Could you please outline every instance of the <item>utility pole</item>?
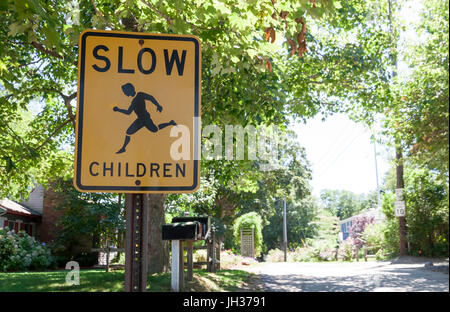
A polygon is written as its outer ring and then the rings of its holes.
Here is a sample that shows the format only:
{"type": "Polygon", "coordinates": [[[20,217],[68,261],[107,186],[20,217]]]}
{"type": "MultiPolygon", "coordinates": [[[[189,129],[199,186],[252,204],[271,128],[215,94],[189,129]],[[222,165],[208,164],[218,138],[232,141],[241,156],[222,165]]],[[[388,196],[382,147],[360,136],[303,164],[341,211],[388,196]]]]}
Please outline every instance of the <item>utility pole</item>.
{"type": "Polygon", "coordinates": [[[283,236],[284,254],[284,261],[287,262],[287,231],[286,212],[286,201],[284,197],[283,204],[283,236]]]}
{"type": "MultiPolygon", "coordinates": [[[[404,256],[407,255],[406,229],[406,220],[405,216],[400,216],[398,217],[399,225],[399,237],[400,251],[400,255],[404,256]]],[[[396,159],[397,165],[396,169],[397,181],[396,185],[397,189],[403,189],[404,187],[403,170],[403,160],[401,147],[397,147],[396,154],[396,159]]]]}
{"type": "MultiPolygon", "coordinates": [[[[389,23],[391,38],[391,51],[390,56],[393,67],[392,77],[395,78],[397,75],[397,58],[396,45],[394,41],[394,32],[392,20],[392,0],[388,0],[389,19],[389,23]]],[[[403,168],[403,160],[401,142],[397,137],[396,142],[396,165],[397,189],[404,189],[403,168]]],[[[398,216],[399,224],[399,243],[400,255],[404,256],[407,255],[406,229],[406,221],[405,216],[398,216]]]]}

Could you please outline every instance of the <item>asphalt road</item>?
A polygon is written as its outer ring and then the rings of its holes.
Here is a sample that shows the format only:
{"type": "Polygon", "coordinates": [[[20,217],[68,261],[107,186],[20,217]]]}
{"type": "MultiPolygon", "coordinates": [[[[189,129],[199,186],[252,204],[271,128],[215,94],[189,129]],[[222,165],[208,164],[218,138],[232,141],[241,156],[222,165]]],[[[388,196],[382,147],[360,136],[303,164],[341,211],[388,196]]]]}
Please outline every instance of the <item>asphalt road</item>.
{"type": "Polygon", "coordinates": [[[346,263],[331,262],[309,263],[264,263],[243,268],[258,275],[251,283],[254,288],[264,291],[275,292],[449,292],[448,262],[435,263],[434,270],[443,266],[444,270],[434,271],[424,267],[424,261],[395,261],[354,262],[346,263]]]}

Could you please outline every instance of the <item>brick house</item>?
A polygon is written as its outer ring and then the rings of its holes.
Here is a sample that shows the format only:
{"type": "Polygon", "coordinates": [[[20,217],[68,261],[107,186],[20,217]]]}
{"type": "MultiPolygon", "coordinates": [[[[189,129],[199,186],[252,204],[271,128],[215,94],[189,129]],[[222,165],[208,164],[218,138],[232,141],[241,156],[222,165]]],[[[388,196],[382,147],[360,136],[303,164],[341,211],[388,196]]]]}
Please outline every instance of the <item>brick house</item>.
{"type": "Polygon", "coordinates": [[[29,197],[26,201],[16,202],[5,198],[0,201],[0,228],[7,227],[16,232],[23,230],[40,241],[47,243],[55,238],[55,232],[57,228],[56,223],[59,217],[63,214],[63,210],[56,210],[57,202],[55,194],[52,190],[45,190],[40,184],[34,188],[29,197]]]}

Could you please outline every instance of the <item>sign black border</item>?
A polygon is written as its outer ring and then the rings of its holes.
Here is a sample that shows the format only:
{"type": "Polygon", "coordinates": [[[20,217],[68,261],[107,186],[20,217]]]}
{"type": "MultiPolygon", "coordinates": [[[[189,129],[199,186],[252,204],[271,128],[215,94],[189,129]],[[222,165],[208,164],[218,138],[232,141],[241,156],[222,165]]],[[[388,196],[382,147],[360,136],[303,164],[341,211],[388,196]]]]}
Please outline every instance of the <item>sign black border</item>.
{"type": "Polygon", "coordinates": [[[198,172],[199,161],[196,156],[200,142],[198,131],[195,131],[194,138],[194,174],[192,186],[157,186],[153,187],[133,186],[85,186],[81,184],[81,159],[82,143],[83,127],[84,93],[86,39],[88,36],[111,37],[145,39],[158,40],[181,41],[190,41],[194,43],[195,47],[195,81],[194,104],[194,117],[199,117],[200,77],[200,47],[199,40],[192,36],[187,37],[181,36],[169,36],[165,35],[128,33],[87,31],[82,34],[81,41],[79,84],[78,117],[76,172],[76,186],[83,191],[111,192],[130,191],[141,192],[149,191],[156,192],[161,191],[175,192],[192,191],[198,187],[199,181],[198,172]]]}

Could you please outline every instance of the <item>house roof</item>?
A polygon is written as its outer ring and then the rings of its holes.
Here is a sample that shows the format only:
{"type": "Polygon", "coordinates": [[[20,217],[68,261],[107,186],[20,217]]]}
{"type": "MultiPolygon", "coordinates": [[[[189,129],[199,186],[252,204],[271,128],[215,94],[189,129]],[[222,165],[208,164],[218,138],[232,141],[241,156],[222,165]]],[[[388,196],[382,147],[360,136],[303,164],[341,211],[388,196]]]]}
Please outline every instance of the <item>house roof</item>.
{"type": "Polygon", "coordinates": [[[354,215],[346,219],[339,221],[340,226],[341,225],[348,222],[352,221],[357,217],[374,217],[375,220],[379,220],[384,219],[384,214],[378,209],[370,209],[356,215],[354,215]]]}
{"type": "Polygon", "coordinates": [[[6,213],[28,216],[41,216],[41,214],[29,208],[10,200],[6,198],[0,200],[0,209],[2,209],[6,210],[6,213]]]}

